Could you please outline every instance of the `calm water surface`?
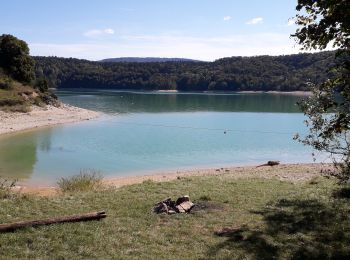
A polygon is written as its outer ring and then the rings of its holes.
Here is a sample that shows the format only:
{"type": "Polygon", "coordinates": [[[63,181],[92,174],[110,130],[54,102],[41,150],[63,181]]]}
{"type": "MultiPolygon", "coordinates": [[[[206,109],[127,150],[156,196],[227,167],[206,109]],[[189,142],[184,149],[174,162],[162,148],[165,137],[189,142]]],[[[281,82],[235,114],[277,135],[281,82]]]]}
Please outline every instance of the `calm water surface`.
{"type": "Polygon", "coordinates": [[[106,113],[100,119],[28,132],[0,138],[0,176],[17,178],[29,184],[52,184],[60,177],[77,174],[82,169],[95,169],[101,171],[104,176],[122,176],[144,174],[161,171],[170,171],[188,169],[196,167],[200,168],[264,163],[268,160],[279,160],[283,162],[312,162],[311,150],[292,140],[293,134],[307,132],[303,124],[304,117],[295,104],[300,97],[274,94],[195,94],[154,93],[103,91],[82,91],[72,90],[57,92],[62,102],[106,113]]]}

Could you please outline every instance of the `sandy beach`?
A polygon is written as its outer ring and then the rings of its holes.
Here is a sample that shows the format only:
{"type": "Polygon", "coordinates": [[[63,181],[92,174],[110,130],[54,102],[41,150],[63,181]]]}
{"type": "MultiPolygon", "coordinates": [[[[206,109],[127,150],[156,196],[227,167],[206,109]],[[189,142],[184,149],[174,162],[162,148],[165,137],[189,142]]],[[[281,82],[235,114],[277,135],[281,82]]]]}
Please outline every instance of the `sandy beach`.
{"type": "Polygon", "coordinates": [[[43,127],[52,126],[60,124],[78,122],[80,121],[93,119],[98,117],[100,113],[64,104],[62,104],[58,107],[51,106],[41,107],[33,106],[30,112],[26,113],[14,112],[6,112],[0,111],[0,135],[12,133],[20,131],[33,129],[43,127]]]}
{"type": "MultiPolygon", "coordinates": [[[[261,167],[253,166],[248,166],[202,169],[196,169],[185,171],[178,171],[158,173],[148,175],[136,176],[117,177],[105,178],[103,181],[106,186],[119,188],[123,186],[141,183],[145,181],[163,182],[175,180],[175,179],[188,178],[199,176],[217,176],[218,178],[222,177],[236,179],[240,179],[244,178],[249,179],[277,179],[281,181],[292,182],[292,183],[305,182],[309,181],[316,177],[322,176],[323,172],[332,168],[332,164],[309,163],[311,164],[283,164],[276,166],[265,166],[261,167]]],[[[21,186],[17,186],[15,189],[21,192],[39,195],[40,196],[51,196],[59,193],[57,186],[40,186],[36,187],[23,185],[21,186]]]]}
{"type": "Polygon", "coordinates": [[[299,182],[308,181],[315,177],[320,176],[322,171],[333,168],[331,164],[309,163],[311,164],[283,164],[275,166],[264,166],[260,167],[254,166],[240,166],[221,168],[199,169],[190,170],[186,171],[168,172],[139,176],[118,177],[105,179],[105,184],[120,187],[126,185],[136,184],[149,180],[157,182],[164,181],[170,181],[176,179],[197,176],[213,176],[211,175],[229,177],[234,179],[245,178],[259,178],[270,179],[275,178],[282,181],[299,182]]]}

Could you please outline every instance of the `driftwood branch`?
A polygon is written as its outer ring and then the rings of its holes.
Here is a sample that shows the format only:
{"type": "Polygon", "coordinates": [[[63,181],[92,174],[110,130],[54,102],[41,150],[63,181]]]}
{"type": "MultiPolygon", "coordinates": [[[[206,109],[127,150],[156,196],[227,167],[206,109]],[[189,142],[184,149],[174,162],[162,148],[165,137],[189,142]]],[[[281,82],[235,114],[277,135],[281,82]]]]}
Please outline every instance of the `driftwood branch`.
{"type": "Polygon", "coordinates": [[[3,232],[14,231],[14,230],[26,227],[34,227],[44,225],[48,225],[67,222],[77,222],[81,221],[98,220],[107,216],[104,210],[99,212],[94,212],[82,214],[52,218],[44,220],[26,221],[17,222],[9,224],[0,224],[0,232],[3,232]]]}
{"type": "Polygon", "coordinates": [[[266,166],[275,166],[280,164],[280,161],[269,161],[265,164],[263,164],[256,167],[256,168],[266,166]]]}

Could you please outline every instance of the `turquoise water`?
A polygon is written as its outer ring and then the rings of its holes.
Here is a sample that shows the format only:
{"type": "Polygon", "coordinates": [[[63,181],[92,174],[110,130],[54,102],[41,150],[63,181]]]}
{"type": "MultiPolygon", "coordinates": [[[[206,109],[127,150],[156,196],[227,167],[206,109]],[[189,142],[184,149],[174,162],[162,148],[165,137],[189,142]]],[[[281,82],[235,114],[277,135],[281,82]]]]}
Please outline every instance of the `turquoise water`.
{"type": "Polygon", "coordinates": [[[304,117],[295,104],[299,98],[295,96],[268,94],[251,94],[221,95],[210,94],[138,93],[105,91],[91,91],[85,92],[75,90],[58,92],[58,95],[63,102],[106,113],[100,119],[70,124],[0,138],[0,176],[17,178],[30,184],[38,183],[52,184],[60,177],[77,174],[82,169],[97,169],[105,176],[121,176],[145,174],[162,171],[172,171],[195,168],[219,167],[263,163],[269,160],[279,160],[283,162],[312,162],[311,150],[292,140],[294,133],[305,133],[306,129],[303,124],[304,117]]]}

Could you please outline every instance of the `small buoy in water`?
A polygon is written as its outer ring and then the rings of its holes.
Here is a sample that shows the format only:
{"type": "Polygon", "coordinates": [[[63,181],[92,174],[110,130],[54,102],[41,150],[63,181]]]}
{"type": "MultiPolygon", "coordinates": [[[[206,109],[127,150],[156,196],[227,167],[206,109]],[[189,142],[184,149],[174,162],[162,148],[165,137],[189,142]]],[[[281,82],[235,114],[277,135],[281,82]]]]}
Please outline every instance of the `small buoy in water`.
{"type": "Polygon", "coordinates": [[[224,131],[224,134],[226,134],[226,131],[224,131]]]}

